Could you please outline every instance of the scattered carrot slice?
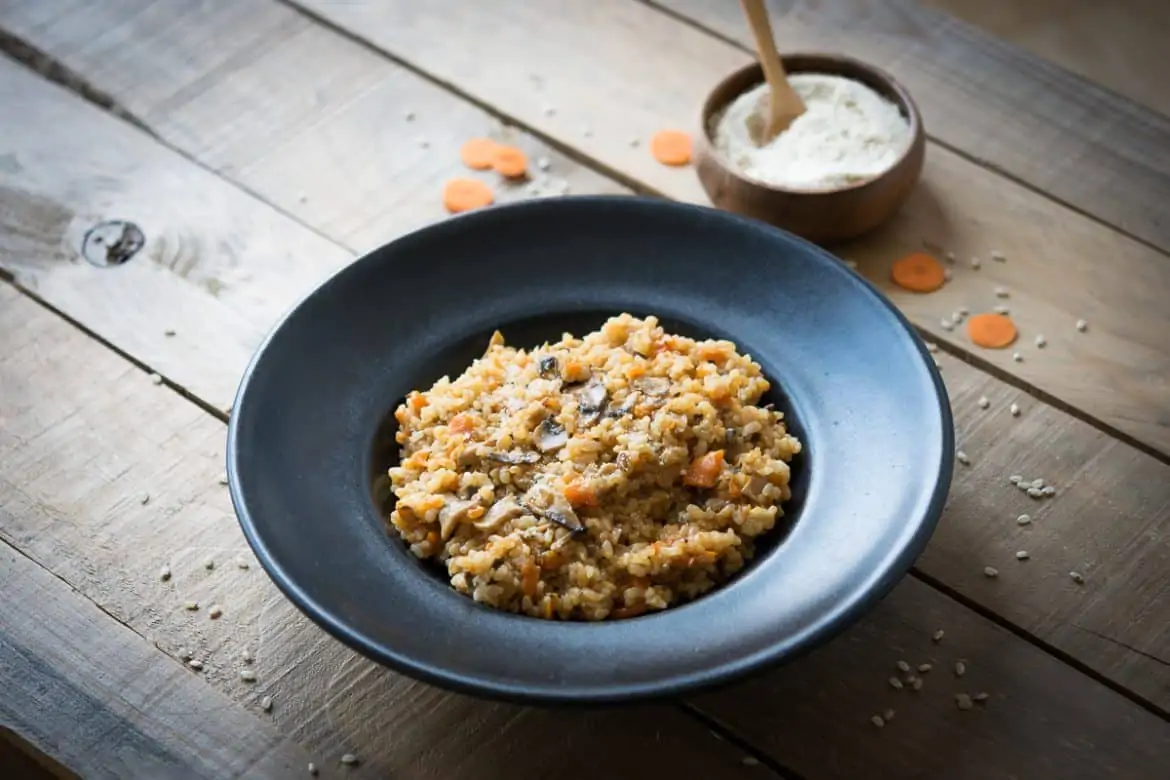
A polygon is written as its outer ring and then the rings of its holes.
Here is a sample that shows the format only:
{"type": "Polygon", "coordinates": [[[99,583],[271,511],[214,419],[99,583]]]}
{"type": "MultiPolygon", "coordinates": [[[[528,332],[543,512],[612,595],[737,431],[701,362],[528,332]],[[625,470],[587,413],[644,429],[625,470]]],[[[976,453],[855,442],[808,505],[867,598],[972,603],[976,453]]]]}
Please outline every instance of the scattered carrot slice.
{"type": "Polygon", "coordinates": [[[590,486],[579,482],[574,482],[567,485],[563,492],[565,497],[573,507],[593,507],[598,505],[599,501],[597,491],[590,486]]]}
{"type": "Polygon", "coordinates": [[[891,274],[893,280],[898,286],[914,292],[925,293],[936,291],[942,287],[945,281],[945,272],[941,263],[931,255],[923,253],[912,253],[894,262],[891,274]]]}
{"type": "Polygon", "coordinates": [[[492,165],[496,172],[507,178],[523,178],[527,173],[527,158],[523,151],[516,147],[499,145],[495,149],[492,165]]]}
{"type": "Polygon", "coordinates": [[[1008,316],[996,313],[981,313],[968,318],[967,327],[968,336],[975,345],[982,347],[995,349],[1007,347],[1014,342],[1018,334],[1015,324],[1008,316]]]}
{"type": "Polygon", "coordinates": [[[690,163],[692,155],[692,143],[690,135],[684,132],[675,130],[661,130],[651,138],[650,150],[654,158],[662,164],[672,166],[682,166],[690,163]]]}
{"type": "Polygon", "coordinates": [[[522,587],[524,595],[531,597],[537,596],[541,568],[531,561],[525,561],[522,567],[522,587]]]}
{"type": "Polygon", "coordinates": [[[488,138],[472,138],[465,142],[460,150],[460,158],[466,166],[475,170],[487,170],[492,168],[494,159],[499,145],[494,141],[488,138]]]}
{"type": "Polygon", "coordinates": [[[486,183],[473,179],[457,178],[448,181],[444,187],[442,198],[444,207],[451,213],[459,213],[491,205],[495,199],[491,189],[486,183]]]}
{"type": "Polygon", "coordinates": [[[724,461],[724,450],[717,450],[708,453],[694,460],[688,468],[684,476],[684,484],[694,487],[710,488],[714,486],[718,480],[724,461]]]}
{"type": "Polygon", "coordinates": [[[459,413],[452,418],[448,426],[450,431],[454,433],[467,433],[471,431],[475,428],[475,421],[471,416],[463,413],[459,413]]]}

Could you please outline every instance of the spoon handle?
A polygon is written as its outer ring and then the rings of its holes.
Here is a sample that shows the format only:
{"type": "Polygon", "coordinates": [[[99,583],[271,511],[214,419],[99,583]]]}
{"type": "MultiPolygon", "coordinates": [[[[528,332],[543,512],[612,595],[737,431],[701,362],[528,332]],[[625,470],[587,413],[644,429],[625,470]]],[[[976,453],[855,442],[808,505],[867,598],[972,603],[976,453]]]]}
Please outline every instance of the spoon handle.
{"type": "Polygon", "coordinates": [[[741,4],[747,17],[755,39],[760,62],[774,102],[772,113],[773,119],[782,115],[788,117],[783,126],[774,129],[773,134],[783,131],[790,122],[805,111],[805,105],[799,96],[787,81],[787,75],[776,47],[766,7],[763,0],[741,0],[741,4]]]}

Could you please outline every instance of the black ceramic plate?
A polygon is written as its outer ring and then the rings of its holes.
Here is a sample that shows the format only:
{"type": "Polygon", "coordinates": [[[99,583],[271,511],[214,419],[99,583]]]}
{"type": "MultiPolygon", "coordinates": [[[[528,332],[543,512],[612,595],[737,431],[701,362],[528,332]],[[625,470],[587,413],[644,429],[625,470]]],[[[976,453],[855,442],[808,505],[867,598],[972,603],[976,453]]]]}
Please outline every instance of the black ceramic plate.
{"type": "Polygon", "coordinates": [[[670,694],[723,682],[811,647],[846,626],[890,589],[925,545],[942,510],[952,468],[953,430],[945,391],[929,356],[906,322],[884,298],[825,251],[773,228],[726,213],[658,200],[601,197],[556,199],[490,208],[431,226],[393,242],[348,266],[297,306],[265,341],[242,381],[229,428],[228,463],[232,497],[246,536],[271,577],[304,612],[338,638],[378,661],[430,682],[481,695],[528,701],[610,701],[670,694]],[[393,457],[393,409],[409,391],[462,371],[500,328],[514,346],[534,346],[567,330],[580,335],[622,311],[658,315],[667,327],[686,335],[730,338],[760,363],[774,385],[774,398],[806,447],[795,463],[787,530],[778,530],[753,564],[731,583],[690,604],[631,620],[598,623],[553,622],[499,613],[453,591],[386,532],[381,506],[384,471],[393,457]]]}

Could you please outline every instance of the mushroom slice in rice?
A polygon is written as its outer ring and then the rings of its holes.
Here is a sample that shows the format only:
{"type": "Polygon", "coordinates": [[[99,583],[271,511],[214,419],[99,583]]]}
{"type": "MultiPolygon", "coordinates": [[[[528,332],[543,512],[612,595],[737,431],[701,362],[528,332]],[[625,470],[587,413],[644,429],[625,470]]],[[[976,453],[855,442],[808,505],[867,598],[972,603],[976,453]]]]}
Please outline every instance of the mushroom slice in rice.
{"type": "Polygon", "coordinates": [[[572,506],[562,494],[546,485],[538,483],[534,485],[526,492],[523,505],[539,517],[545,518],[575,533],[581,532],[585,530],[584,524],[576,514],[572,506]]]}
{"type": "Polygon", "coordinates": [[[536,448],[543,452],[549,452],[554,451],[564,446],[569,438],[565,428],[552,418],[547,418],[540,423],[535,432],[533,437],[536,448]]]}
{"type": "Polygon", "coordinates": [[[663,377],[644,377],[636,380],[633,384],[634,387],[648,395],[660,397],[669,395],[671,386],[670,380],[663,377]]]}
{"type": "Polygon", "coordinates": [[[440,537],[445,541],[451,536],[458,524],[468,519],[468,511],[477,503],[473,501],[462,500],[452,495],[443,495],[444,505],[439,511],[440,537]]]}
{"type": "Polygon", "coordinates": [[[608,399],[608,391],[604,382],[595,378],[577,393],[579,412],[579,421],[584,425],[593,425],[600,417],[608,399]]]}
{"type": "Polygon", "coordinates": [[[474,523],[475,527],[482,531],[489,532],[497,530],[505,522],[525,514],[527,510],[513,498],[509,496],[494,503],[482,518],[474,523]]]}
{"type": "Polygon", "coordinates": [[[560,377],[557,357],[549,355],[541,358],[538,363],[539,375],[545,379],[556,379],[560,377]]]}
{"type": "Polygon", "coordinates": [[[510,465],[533,464],[539,461],[541,456],[536,452],[516,450],[518,451],[493,451],[487,454],[488,459],[501,463],[510,465]]]}

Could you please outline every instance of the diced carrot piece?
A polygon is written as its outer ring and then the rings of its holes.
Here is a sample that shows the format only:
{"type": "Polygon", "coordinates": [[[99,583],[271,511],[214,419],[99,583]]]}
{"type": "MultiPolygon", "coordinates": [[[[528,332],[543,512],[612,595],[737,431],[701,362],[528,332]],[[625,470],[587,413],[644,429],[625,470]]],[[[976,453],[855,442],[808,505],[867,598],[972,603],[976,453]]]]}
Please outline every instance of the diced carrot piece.
{"type": "Polygon", "coordinates": [[[475,421],[473,417],[463,413],[455,415],[451,420],[448,425],[449,430],[454,433],[467,433],[471,431],[475,428],[475,421]]]}
{"type": "Polygon", "coordinates": [[[522,588],[525,595],[531,597],[535,597],[537,593],[540,576],[540,567],[531,561],[526,561],[522,568],[522,588]]]}
{"type": "Polygon", "coordinates": [[[426,535],[426,540],[429,544],[433,546],[437,546],[440,542],[440,538],[439,534],[435,531],[431,531],[426,535]]]}
{"type": "Polygon", "coordinates": [[[629,379],[634,379],[642,376],[646,374],[647,370],[644,364],[638,363],[633,363],[624,370],[624,375],[629,379]]]}
{"type": "Polygon", "coordinates": [[[405,424],[408,414],[407,409],[403,406],[399,406],[395,411],[394,416],[397,422],[401,425],[405,424]]]}
{"type": "Polygon", "coordinates": [[[580,361],[574,360],[568,360],[563,371],[563,377],[564,381],[572,383],[586,379],[588,375],[588,369],[586,365],[580,361]]]}
{"type": "Polygon", "coordinates": [[[408,405],[410,406],[411,410],[417,413],[429,403],[428,399],[420,393],[412,393],[408,400],[408,405]]]}
{"type": "Polygon", "coordinates": [[[724,461],[724,450],[717,450],[708,453],[694,460],[688,468],[684,476],[684,484],[692,487],[711,488],[717,483],[724,461]]]}
{"type": "Polygon", "coordinates": [[[487,510],[482,506],[475,506],[468,509],[467,514],[468,518],[472,520],[477,520],[483,516],[487,510]]]}
{"type": "Polygon", "coordinates": [[[596,490],[589,485],[578,481],[569,484],[564,490],[564,495],[571,505],[575,507],[596,507],[600,501],[596,490]]]}
{"type": "Polygon", "coordinates": [[[565,560],[564,554],[559,550],[550,550],[542,554],[541,559],[541,567],[547,571],[554,571],[560,568],[564,564],[565,560]]]}

